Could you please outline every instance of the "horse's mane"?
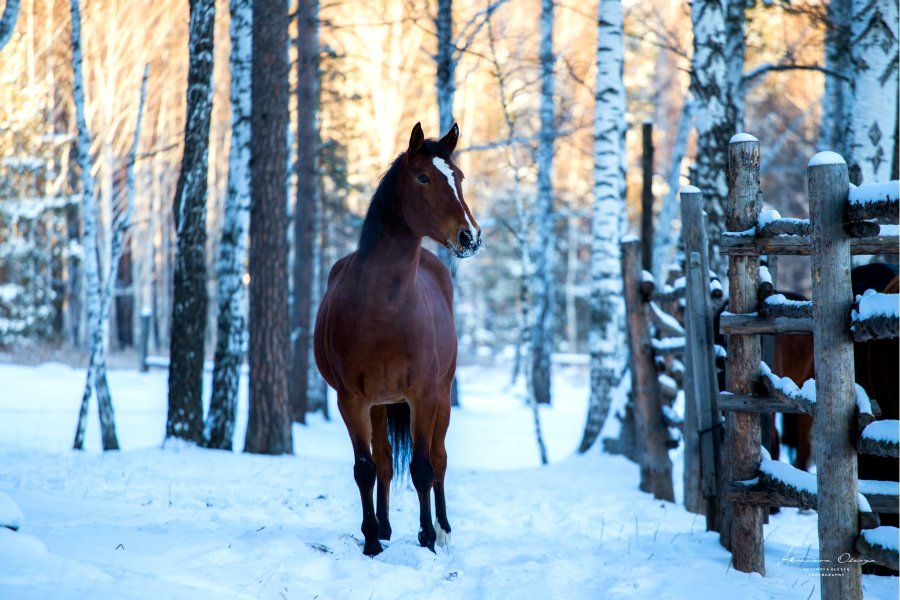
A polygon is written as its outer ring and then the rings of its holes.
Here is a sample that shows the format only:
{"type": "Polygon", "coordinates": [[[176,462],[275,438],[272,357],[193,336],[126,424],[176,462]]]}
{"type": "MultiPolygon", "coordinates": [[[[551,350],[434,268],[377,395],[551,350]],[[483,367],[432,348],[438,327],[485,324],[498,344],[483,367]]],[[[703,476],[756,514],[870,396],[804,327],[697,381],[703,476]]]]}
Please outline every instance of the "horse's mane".
{"type": "MultiPolygon", "coordinates": [[[[398,191],[397,186],[400,173],[405,168],[404,161],[406,152],[397,156],[391,165],[382,177],[370,201],[362,226],[357,251],[358,256],[365,258],[383,234],[386,225],[390,230],[406,226],[404,219],[397,209],[396,204],[398,197],[398,191]]],[[[450,153],[444,145],[433,139],[426,139],[423,143],[423,151],[429,156],[450,159],[450,153]]]]}

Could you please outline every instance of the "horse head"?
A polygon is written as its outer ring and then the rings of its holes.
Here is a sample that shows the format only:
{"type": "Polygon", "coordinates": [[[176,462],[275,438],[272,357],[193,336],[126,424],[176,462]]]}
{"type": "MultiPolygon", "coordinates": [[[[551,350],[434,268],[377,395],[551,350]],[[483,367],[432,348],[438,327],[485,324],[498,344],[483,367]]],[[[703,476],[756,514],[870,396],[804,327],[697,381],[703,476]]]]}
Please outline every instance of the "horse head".
{"type": "Polygon", "coordinates": [[[447,247],[459,258],[471,257],[481,248],[481,231],[463,197],[462,188],[463,173],[450,159],[459,138],[459,126],[455,123],[441,140],[425,139],[421,125],[417,123],[412,131],[403,162],[404,168],[399,180],[400,198],[400,210],[410,230],[417,235],[430,238],[447,247]]]}

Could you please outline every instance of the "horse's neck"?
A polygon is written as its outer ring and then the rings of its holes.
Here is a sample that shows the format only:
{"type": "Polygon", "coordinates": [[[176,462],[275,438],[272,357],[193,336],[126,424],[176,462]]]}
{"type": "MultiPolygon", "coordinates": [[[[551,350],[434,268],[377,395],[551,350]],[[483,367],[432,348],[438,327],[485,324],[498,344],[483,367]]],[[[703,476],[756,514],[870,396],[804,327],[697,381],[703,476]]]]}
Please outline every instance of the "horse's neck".
{"type": "Polygon", "coordinates": [[[385,232],[375,244],[367,256],[363,270],[364,276],[370,276],[378,278],[389,277],[401,284],[414,285],[422,250],[422,239],[407,230],[385,232]]]}

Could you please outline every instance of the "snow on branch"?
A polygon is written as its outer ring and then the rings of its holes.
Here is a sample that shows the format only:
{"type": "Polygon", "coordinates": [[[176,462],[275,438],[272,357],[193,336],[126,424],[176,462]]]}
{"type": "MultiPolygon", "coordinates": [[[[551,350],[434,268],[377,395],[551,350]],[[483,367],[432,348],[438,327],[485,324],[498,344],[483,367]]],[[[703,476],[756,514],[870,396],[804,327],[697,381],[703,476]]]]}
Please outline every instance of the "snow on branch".
{"type": "Polygon", "coordinates": [[[773,318],[777,317],[792,318],[812,318],[812,302],[791,300],[787,298],[782,294],[775,294],[765,298],[765,300],[760,304],[759,311],[760,315],[765,318],[773,318]]]}
{"type": "Polygon", "coordinates": [[[859,440],[858,451],[863,454],[892,458],[898,458],[900,445],[900,420],[880,420],[872,423],[865,427],[859,440]]]}
{"type": "Polygon", "coordinates": [[[846,221],[857,221],[872,220],[889,224],[896,223],[900,217],[900,180],[894,180],[886,182],[866,184],[850,189],[845,217],[846,221]]]}
{"type": "Polygon", "coordinates": [[[856,298],[856,304],[851,313],[852,322],[851,331],[856,342],[862,342],[872,340],[897,338],[900,327],[900,295],[894,294],[879,293],[871,289],[856,298]]]}
{"type": "Polygon", "coordinates": [[[684,329],[676,319],[661,309],[656,303],[651,301],[649,304],[651,318],[658,329],[664,334],[668,336],[683,337],[685,333],[684,329]]]}
{"type": "Polygon", "coordinates": [[[861,559],[873,560],[877,564],[890,568],[895,571],[900,570],[900,562],[898,558],[900,554],[898,540],[900,540],[900,531],[897,527],[889,526],[881,526],[870,529],[864,529],[856,540],[856,547],[861,559]]]}
{"type": "Polygon", "coordinates": [[[660,339],[652,339],[652,346],[657,355],[683,354],[685,347],[685,337],[667,337],[660,339]]]}

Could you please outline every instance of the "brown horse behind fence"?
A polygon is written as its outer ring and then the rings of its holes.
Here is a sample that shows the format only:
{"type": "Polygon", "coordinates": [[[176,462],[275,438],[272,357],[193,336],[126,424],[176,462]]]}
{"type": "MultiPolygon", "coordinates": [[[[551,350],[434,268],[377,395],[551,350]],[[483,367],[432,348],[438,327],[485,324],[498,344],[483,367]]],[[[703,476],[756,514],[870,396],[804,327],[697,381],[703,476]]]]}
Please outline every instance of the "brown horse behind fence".
{"type": "Polygon", "coordinates": [[[420,123],[413,128],[407,151],[398,156],[383,177],[371,201],[363,226],[357,251],[339,260],[331,271],[315,324],[314,347],[317,366],[325,380],[337,391],[339,409],[348,430],[354,454],[354,475],[362,500],[364,553],[371,556],[382,552],[381,540],[390,540],[389,491],[394,469],[404,470],[408,464],[420,505],[419,543],[433,551],[435,542],[443,543],[451,530],[447,517],[443,480],[447,466],[444,440],[450,417],[450,387],[455,375],[457,344],[453,312],[453,288],[449,271],[435,255],[422,247],[423,237],[429,237],[461,257],[471,256],[480,248],[480,230],[462,197],[462,173],[450,160],[460,134],[456,123],[440,141],[425,139],[420,123]],[[437,523],[431,523],[431,492],[433,487],[437,523]],[[373,502],[373,490],[377,481],[377,512],[373,502]]]}

